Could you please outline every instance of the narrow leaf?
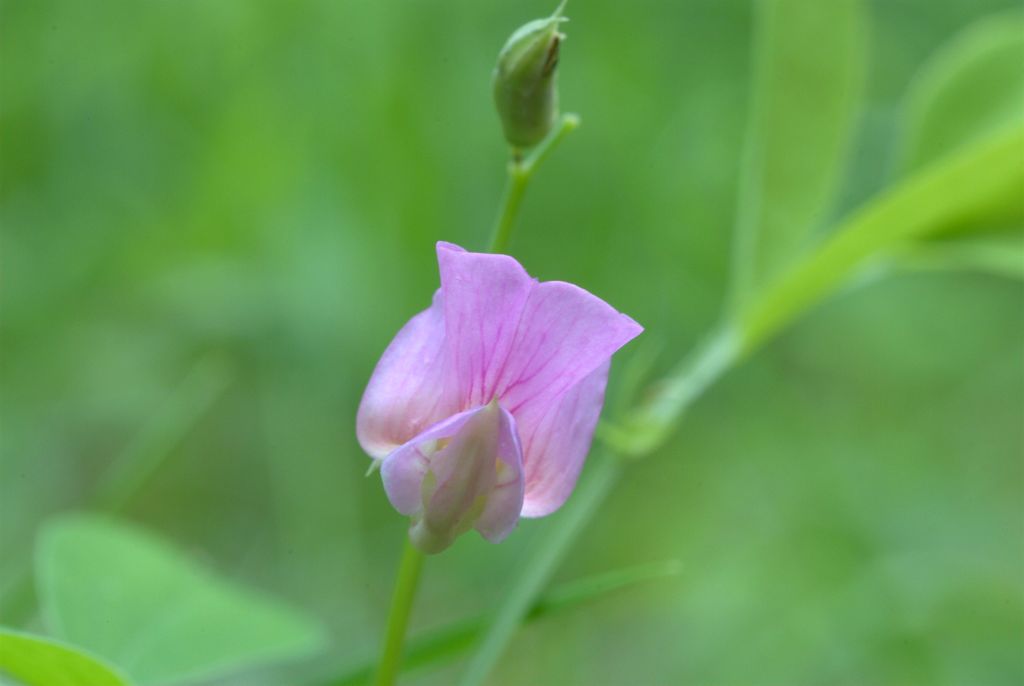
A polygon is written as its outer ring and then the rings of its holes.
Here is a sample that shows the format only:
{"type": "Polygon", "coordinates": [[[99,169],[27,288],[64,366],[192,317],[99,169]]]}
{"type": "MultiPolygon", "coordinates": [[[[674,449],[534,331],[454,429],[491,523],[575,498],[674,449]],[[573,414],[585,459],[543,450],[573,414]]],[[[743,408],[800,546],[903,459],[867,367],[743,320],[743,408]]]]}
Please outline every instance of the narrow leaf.
{"type": "Polygon", "coordinates": [[[918,244],[896,254],[894,258],[894,266],[898,269],[971,271],[1024,280],[1024,227],[1014,230],[964,235],[918,244]]]}
{"type": "Polygon", "coordinates": [[[141,684],[163,684],[208,678],[270,661],[311,654],[324,643],[321,626],[265,594],[235,584],[201,567],[163,541],[141,529],[111,519],[92,515],[71,515],[54,520],[44,527],[37,549],[37,583],[44,617],[53,633],[110,659],[141,684]]]}
{"type": "Polygon", "coordinates": [[[15,631],[0,627],[0,676],[6,674],[27,686],[128,686],[129,682],[111,665],[79,648],[43,637],[15,631]]]}
{"type": "Polygon", "coordinates": [[[857,212],[839,227],[820,248],[807,257],[745,311],[741,318],[743,349],[748,352],[847,281],[852,274],[870,260],[911,242],[964,225],[994,225],[1020,216],[1024,183],[1024,127],[1019,127],[1002,134],[991,136],[935,163],[898,185],[857,212]]]}
{"type": "Polygon", "coordinates": [[[996,14],[980,20],[961,32],[926,63],[913,82],[905,103],[906,143],[904,153],[904,168],[909,171],[915,170],[999,130],[1024,123],[1024,15],[1018,12],[996,14]]]}
{"type": "MultiPolygon", "coordinates": [[[[1000,132],[1024,125],[1024,14],[1014,11],[987,16],[965,29],[929,60],[914,81],[905,106],[906,146],[904,152],[904,165],[907,170],[915,170],[1000,132]]],[[[1004,226],[994,226],[988,221],[962,222],[946,231],[929,233],[915,244],[898,249],[889,264],[893,269],[968,270],[1015,278],[1024,278],[1024,193],[1022,188],[1016,211],[998,219],[1004,226]]]]}
{"type": "Polygon", "coordinates": [[[866,51],[864,12],[860,0],[832,0],[812,3],[805,0],[766,0],[755,3],[757,23],[754,54],[754,82],[737,213],[734,296],[740,303],[790,265],[807,244],[810,232],[824,221],[836,191],[860,108],[866,51]]]}

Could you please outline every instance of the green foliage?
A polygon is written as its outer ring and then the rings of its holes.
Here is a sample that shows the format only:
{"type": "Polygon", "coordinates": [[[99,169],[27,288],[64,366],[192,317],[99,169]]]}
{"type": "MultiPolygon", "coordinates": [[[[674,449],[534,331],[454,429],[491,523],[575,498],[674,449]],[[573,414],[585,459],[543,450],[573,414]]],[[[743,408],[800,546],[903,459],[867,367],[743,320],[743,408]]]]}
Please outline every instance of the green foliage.
{"type": "MultiPolygon", "coordinates": [[[[912,171],[1014,127],[1024,125],[1024,15],[1016,11],[985,17],[966,28],[924,66],[914,82],[905,102],[905,125],[904,168],[912,171]]],[[[905,247],[893,264],[898,267],[977,271],[1020,279],[1024,273],[1024,192],[1018,192],[1003,215],[990,221],[961,222],[932,240],[905,247]]]]}
{"type": "Polygon", "coordinates": [[[894,187],[847,219],[820,248],[791,270],[748,309],[741,321],[744,348],[749,352],[799,314],[835,291],[871,260],[912,241],[936,235],[952,226],[986,226],[1014,214],[1021,203],[1020,190],[1024,181],[1024,125],[982,141],[942,160],[894,187]]]}
{"type": "MultiPolygon", "coordinates": [[[[630,412],[620,424],[604,428],[602,436],[626,455],[644,455],[663,443],[688,405],[742,353],[748,353],[813,306],[839,289],[864,268],[897,252],[893,266],[969,268],[1015,277],[1024,272],[1024,236],[1019,229],[965,237],[961,235],[1002,223],[1017,228],[1024,220],[1024,143],[1021,139],[1024,83],[1017,73],[1024,60],[1024,20],[1015,14],[986,19],[957,39],[926,67],[909,99],[913,160],[932,163],[849,216],[822,243],[747,302],[736,323],[729,323],[663,381],[658,382],[637,410],[630,412]],[[924,248],[918,243],[952,233],[961,237],[924,248]],[[974,88],[975,104],[955,107],[974,88]]],[[[741,196],[740,217],[754,205],[766,216],[784,212],[792,201],[818,207],[821,196],[819,186],[795,184],[786,194],[759,196],[759,204],[741,196]]],[[[811,55],[794,56],[773,80],[760,75],[754,113],[758,122],[758,102],[790,101],[781,97],[804,70],[814,74],[816,66],[802,63],[811,55]]],[[[747,150],[762,150],[772,140],[796,135],[793,116],[776,128],[752,127],[747,150]]],[[[747,183],[759,175],[764,162],[755,155],[746,159],[747,183]]],[[[767,44],[778,29],[769,10],[762,18],[767,44]]],[[[833,126],[836,119],[810,110],[804,116],[822,126],[833,126]]],[[[838,73],[832,85],[845,92],[844,68],[829,67],[838,73]]],[[[828,168],[823,157],[816,172],[807,166],[808,177],[821,178],[828,168]]],[[[768,245],[774,242],[770,231],[760,236],[768,245]]],[[[834,130],[840,144],[849,131],[834,130]]],[[[837,12],[843,3],[821,5],[837,12]]],[[[820,78],[827,83],[827,71],[820,78]]]]}
{"type": "Polygon", "coordinates": [[[268,662],[310,654],[322,646],[324,637],[319,626],[302,615],[259,592],[233,584],[200,567],[165,542],[137,528],[95,515],[64,516],[49,523],[43,531],[37,554],[37,580],[46,623],[55,634],[106,657],[142,684],[167,684],[208,678],[268,662]]]}
{"type": "Polygon", "coordinates": [[[128,686],[129,682],[112,667],[100,659],[79,648],[46,638],[7,629],[0,629],[0,673],[5,673],[26,686],[128,686]]]}
{"type": "Polygon", "coordinates": [[[1024,279],[1024,228],[1020,228],[950,237],[911,246],[895,255],[894,267],[915,270],[952,270],[978,272],[1009,278],[1024,279]]]}
{"type": "Polygon", "coordinates": [[[810,233],[824,223],[838,186],[860,110],[866,59],[865,18],[861,0],[840,0],[808,3],[804,0],[768,0],[755,4],[758,11],[753,65],[754,73],[743,173],[738,200],[735,273],[737,299],[746,301],[752,291],[774,280],[808,246],[810,233]]]}
{"type": "MultiPolygon", "coordinates": [[[[680,566],[676,561],[634,566],[594,575],[561,584],[543,593],[529,610],[523,620],[527,624],[598,601],[612,593],[644,583],[670,578],[679,574],[680,566]]],[[[403,671],[408,672],[434,667],[456,658],[472,647],[486,631],[492,619],[488,614],[465,620],[409,639],[403,659],[403,671]]],[[[356,686],[368,682],[374,672],[377,655],[360,664],[346,668],[343,675],[328,682],[329,686],[356,686]]]]}
{"type": "Polygon", "coordinates": [[[1005,128],[1024,123],[1024,76],[1021,71],[1024,64],[1024,14],[1015,12],[986,17],[965,29],[924,65],[912,85],[905,102],[905,140],[902,163],[907,171],[914,171],[960,148],[1005,128]]]}
{"type": "Polygon", "coordinates": [[[684,412],[736,362],[739,352],[739,337],[733,326],[729,325],[712,335],[688,357],[681,361],[674,370],[654,383],[642,400],[611,425],[602,426],[598,435],[617,451],[621,456],[633,458],[646,456],[663,444],[676,428],[684,412]]]}

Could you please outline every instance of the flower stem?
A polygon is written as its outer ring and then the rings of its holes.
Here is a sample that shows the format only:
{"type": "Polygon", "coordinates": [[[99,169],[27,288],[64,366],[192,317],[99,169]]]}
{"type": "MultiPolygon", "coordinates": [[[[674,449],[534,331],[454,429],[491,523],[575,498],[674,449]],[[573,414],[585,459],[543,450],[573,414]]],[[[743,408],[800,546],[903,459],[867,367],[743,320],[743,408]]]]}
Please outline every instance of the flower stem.
{"type": "Polygon", "coordinates": [[[520,205],[529,181],[529,176],[524,170],[521,162],[513,160],[508,164],[508,176],[501,204],[501,208],[489,249],[489,252],[498,253],[506,252],[513,226],[517,217],[520,205]]]}
{"type": "Polygon", "coordinates": [[[537,166],[546,159],[553,149],[572,131],[579,126],[579,116],[565,113],[549,135],[524,157],[520,151],[514,151],[513,158],[508,165],[508,178],[491,242],[489,252],[506,252],[526,189],[537,166]]]}
{"type": "Polygon", "coordinates": [[[403,647],[410,614],[418,586],[424,555],[412,545],[407,537],[399,569],[388,618],[384,644],[374,684],[378,686],[393,686],[400,669],[403,647]]]}

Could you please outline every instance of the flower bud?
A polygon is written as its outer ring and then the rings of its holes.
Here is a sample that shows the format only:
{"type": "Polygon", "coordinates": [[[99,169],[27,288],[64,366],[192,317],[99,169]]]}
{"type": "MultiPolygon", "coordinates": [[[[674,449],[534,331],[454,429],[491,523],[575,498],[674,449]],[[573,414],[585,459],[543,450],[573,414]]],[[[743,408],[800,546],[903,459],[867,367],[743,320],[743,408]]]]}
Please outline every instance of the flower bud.
{"type": "Polygon", "coordinates": [[[513,33],[500,52],[493,77],[493,90],[495,103],[503,128],[506,140],[515,148],[529,148],[540,142],[550,131],[558,114],[556,74],[560,43],[565,36],[558,31],[558,25],[565,19],[560,15],[564,2],[551,17],[532,21],[522,26],[513,33]]]}

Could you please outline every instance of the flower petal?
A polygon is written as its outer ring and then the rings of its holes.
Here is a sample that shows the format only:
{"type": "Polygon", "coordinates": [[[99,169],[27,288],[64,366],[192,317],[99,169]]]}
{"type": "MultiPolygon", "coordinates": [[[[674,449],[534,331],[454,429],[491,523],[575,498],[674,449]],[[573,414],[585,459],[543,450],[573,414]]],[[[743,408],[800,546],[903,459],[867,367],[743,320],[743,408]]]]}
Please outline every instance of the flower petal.
{"type": "Polygon", "coordinates": [[[524,408],[518,416],[518,421],[525,459],[525,496],[521,514],[525,517],[540,517],[549,514],[562,506],[574,488],[591,444],[593,435],[603,404],[610,363],[606,361],[559,398],[558,402],[548,406],[535,403],[524,408]]]}
{"type": "Polygon", "coordinates": [[[361,401],[357,416],[357,437],[364,450],[375,458],[382,458],[448,414],[444,396],[445,333],[443,300],[440,290],[435,295],[431,307],[413,317],[398,333],[383,354],[374,371],[361,401]]]}
{"type": "Polygon", "coordinates": [[[381,475],[387,495],[391,503],[400,513],[408,516],[416,513],[422,506],[421,488],[423,479],[430,467],[430,459],[436,451],[436,442],[445,439],[451,439],[481,408],[476,408],[452,416],[432,426],[392,452],[383,461],[381,467],[381,475]]]}
{"type": "Polygon", "coordinates": [[[424,505],[423,514],[414,517],[410,533],[411,540],[424,552],[433,553],[439,552],[450,546],[456,538],[471,529],[485,506],[487,497],[495,486],[499,432],[501,425],[501,411],[495,401],[472,413],[469,419],[444,447],[430,457],[426,484],[421,489],[424,505]]]}
{"type": "Polygon", "coordinates": [[[602,406],[611,355],[643,330],[637,323],[587,291],[565,282],[544,282],[535,287],[526,303],[514,342],[499,380],[499,399],[516,419],[523,448],[526,487],[523,516],[542,516],[559,508],[572,490],[586,456],[602,406]]]}
{"type": "Polygon", "coordinates": [[[401,513],[413,517],[410,537],[423,552],[435,553],[447,548],[455,538],[474,526],[488,540],[499,542],[514,529],[519,519],[523,501],[524,485],[521,451],[514,420],[497,402],[460,413],[436,424],[384,458],[381,471],[386,493],[393,506],[401,513]]]}
{"type": "Polygon", "coordinates": [[[603,403],[611,354],[642,331],[638,324],[589,292],[565,282],[537,283],[511,256],[471,253],[445,242],[436,245],[442,284],[430,308],[411,319],[390,344],[374,372],[359,409],[356,426],[360,442],[373,457],[383,458],[382,477],[389,498],[398,511],[413,517],[413,534],[422,524],[428,553],[441,550],[471,525],[494,543],[508,535],[521,516],[543,516],[559,508],[571,492],[584,462],[603,403]],[[480,415],[497,407],[500,400],[500,414],[480,415]]]}
{"type": "Polygon", "coordinates": [[[522,451],[514,417],[502,408],[501,425],[499,433],[497,480],[488,498],[486,506],[477,521],[475,527],[483,537],[493,543],[498,543],[510,534],[515,528],[520,518],[524,500],[525,484],[522,461],[522,451]]]}
{"type": "Polygon", "coordinates": [[[455,245],[438,242],[437,252],[444,298],[444,316],[454,397],[460,409],[484,405],[492,400],[496,392],[500,373],[512,347],[519,321],[528,298],[537,285],[517,261],[507,255],[470,253],[455,245]]]}
{"type": "MultiPolygon", "coordinates": [[[[559,402],[561,396],[609,359],[614,352],[643,331],[642,327],[629,317],[617,311],[601,299],[574,285],[564,282],[552,281],[538,284],[533,290],[524,308],[511,351],[503,366],[499,387],[499,397],[504,405],[521,423],[520,412],[533,404],[549,407],[559,402]]],[[[531,462],[528,450],[525,461],[531,462]]]]}

